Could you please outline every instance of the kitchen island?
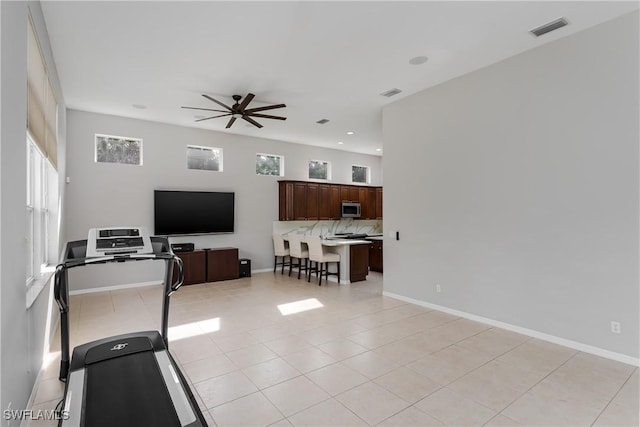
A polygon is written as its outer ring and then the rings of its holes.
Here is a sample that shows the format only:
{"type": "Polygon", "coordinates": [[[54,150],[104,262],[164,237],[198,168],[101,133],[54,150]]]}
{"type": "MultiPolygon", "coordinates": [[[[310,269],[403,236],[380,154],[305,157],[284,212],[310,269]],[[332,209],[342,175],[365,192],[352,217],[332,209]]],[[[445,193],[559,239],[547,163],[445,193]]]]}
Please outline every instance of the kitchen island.
{"type": "Polygon", "coordinates": [[[339,239],[333,238],[331,239],[323,239],[321,242],[328,252],[336,253],[340,255],[340,284],[346,284],[366,280],[369,268],[369,250],[370,242],[366,240],[352,239],[339,239]]]}

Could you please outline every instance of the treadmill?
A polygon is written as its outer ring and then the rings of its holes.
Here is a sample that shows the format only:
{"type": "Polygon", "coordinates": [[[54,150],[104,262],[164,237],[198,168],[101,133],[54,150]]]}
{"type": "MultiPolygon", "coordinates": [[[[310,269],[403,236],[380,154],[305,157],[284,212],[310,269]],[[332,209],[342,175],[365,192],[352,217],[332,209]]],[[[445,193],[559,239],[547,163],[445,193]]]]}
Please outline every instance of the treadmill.
{"type": "Polygon", "coordinates": [[[162,427],[207,427],[206,422],[184,377],[168,350],[168,320],[170,296],[181,286],[184,278],[182,261],[174,255],[166,238],[156,237],[144,237],[150,250],[146,252],[127,248],[128,242],[138,239],[120,237],[117,242],[127,241],[111,251],[105,251],[101,256],[87,257],[87,240],[73,241],[66,244],[63,261],[56,269],[54,283],[54,293],[61,315],[61,361],[59,379],[66,383],[62,409],[59,413],[59,427],[153,426],[162,427]],[[68,270],[77,267],[114,262],[126,262],[140,260],[161,260],[165,262],[165,276],[163,290],[162,319],[162,332],[148,331],[125,334],[102,339],[78,346],[73,350],[73,356],[69,362],[69,307],[68,270]],[[177,266],[177,280],[173,284],[174,266],[177,266]]]}

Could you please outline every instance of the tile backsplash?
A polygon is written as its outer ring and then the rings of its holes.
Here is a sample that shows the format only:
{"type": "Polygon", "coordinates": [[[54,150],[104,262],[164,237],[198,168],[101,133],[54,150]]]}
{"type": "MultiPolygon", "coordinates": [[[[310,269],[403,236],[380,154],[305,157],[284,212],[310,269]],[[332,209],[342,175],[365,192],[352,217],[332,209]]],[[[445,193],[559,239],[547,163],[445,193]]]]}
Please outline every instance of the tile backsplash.
{"type": "Polygon", "coordinates": [[[297,234],[326,236],[341,233],[383,234],[382,220],[361,220],[348,218],[339,220],[299,221],[273,221],[273,232],[281,234],[293,233],[297,234]]]}

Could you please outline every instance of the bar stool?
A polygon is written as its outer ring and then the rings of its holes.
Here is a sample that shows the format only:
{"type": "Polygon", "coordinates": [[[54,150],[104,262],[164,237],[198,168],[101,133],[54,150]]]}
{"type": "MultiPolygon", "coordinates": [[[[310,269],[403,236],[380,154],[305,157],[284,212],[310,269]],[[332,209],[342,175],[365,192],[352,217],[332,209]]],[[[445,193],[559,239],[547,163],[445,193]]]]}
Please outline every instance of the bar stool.
{"type": "Polygon", "coordinates": [[[338,254],[325,252],[325,251],[321,243],[321,239],[317,236],[308,236],[305,240],[309,249],[309,272],[308,282],[310,282],[311,274],[314,270],[317,276],[319,270],[319,278],[318,285],[321,285],[323,270],[325,273],[325,277],[328,282],[328,274],[337,275],[338,283],[340,283],[340,255],[338,254]],[[328,264],[333,262],[337,263],[337,273],[329,273],[328,268],[328,264]],[[315,268],[313,267],[313,263],[315,263],[315,268]]]}
{"type": "Polygon", "coordinates": [[[303,248],[302,239],[302,235],[293,234],[289,234],[288,237],[289,243],[290,257],[290,261],[289,276],[291,276],[292,268],[297,266],[298,270],[298,279],[300,279],[301,271],[305,271],[305,278],[308,270],[308,262],[309,254],[308,250],[303,248]],[[294,264],[294,259],[298,260],[297,264],[294,264]],[[304,267],[302,262],[304,259],[304,267]]]}
{"type": "Polygon", "coordinates": [[[273,235],[274,255],[275,253],[274,262],[274,272],[275,274],[277,265],[282,265],[281,274],[284,274],[284,270],[285,266],[290,265],[291,261],[290,258],[288,264],[285,257],[290,257],[290,249],[286,247],[284,239],[281,234],[274,233],[273,235]],[[282,257],[282,262],[278,264],[278,257],[282,257]]]}

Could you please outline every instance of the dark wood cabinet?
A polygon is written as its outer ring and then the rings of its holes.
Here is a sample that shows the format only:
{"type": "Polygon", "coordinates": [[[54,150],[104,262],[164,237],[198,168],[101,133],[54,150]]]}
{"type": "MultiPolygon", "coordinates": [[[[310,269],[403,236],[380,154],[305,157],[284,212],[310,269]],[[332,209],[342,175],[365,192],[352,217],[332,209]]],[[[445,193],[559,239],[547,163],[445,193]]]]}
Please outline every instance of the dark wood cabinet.
{"type": "Polygon", "coordinates": [[[376,219],[376,188],[372,187],[364,187],[360,189],[359,196],[359,201],[361,205],[361,219],[376,219]]]}
{"type": "Polygon", "coordinates": [[[330,185],[330,219],[341,219],[341,185],[330,185]]]}
{"type": "Polygon", "coordinates": [[[238,248],[215,248],[206,250],[207,256],[207,282],[212,282],[226,280],[230,280],[239,278],[239,265],[238,248]]]}
{"type": "Polygon", "coordinates": [[[341,196],[340,198],[341,202],[346,201],[350,201],[350,187],[345,185],[340,185],[341,196]]]}
{"type": "Polygon", "coordinates": [[[383,272],[383,240],[373,240],[369,246],[369,267],[371,271],[383,272]]]}
{"type": "MultiPolygon", "coordinates": [[[[184,252],[176,252],[176,255],[181,259],[183,263],[184,279],[183,284],[188,285],[200,283],[204,283],[206,280],[206,252],[203,250],[196,250],[198,251],[184,252]]],[[[177,279],[177,271],[174,270],[173,276],[174,278],[174,283],[177,279]]]]}
{"type": "Polygon", "coordinates": [[[299,181],[279,181],[279,221],[298,220],[328,220],[341,218],[341,202],[359,202],[361,206],[361,219],[381,219],[381,208],[382,204],[381,197],[382,187],[357,186],[299,181]],[[378,211],[378,202],[381,206],[378,211]]]}
{"type": "Polygon", "coordinates": [[[382,187],[377,187],[375,190],[376,197],[375,198],[375,216],[378,220],[383,218],[383,191],[382,187]]]}
{"type": "Polygon", "coordinates": [[[294,217],[294,183],[290,181],[279,181],[279,220],[281,221],[292,220],[294,217]]]}
{"type": "Polygon", "coordinates": [[[369,245],[365,244],[355,244],[349,246],[350,267],[350,282],[365,281],[369,270],[369,251],[370,253],[369,245]]]}
{"type": "MultiPolygon", "coordinates": [[[[210,249],[174,253],[183,261],[184,279],[183,285],[188,285],[225,280],[235,279],[239,278],[239,261],[237,248],[216,248],[210,249]]],[[[177,271],[174,270],[173,277],[174,283],[177,279],[177,271]]]]}
{"type": "Polygon", "coordinates": [[[318,220],[328,220],[334,218],[332,215],[332,208],[331,185],[327,184],[319,184],[318,187],[318,220]]]}
{"type": "Polygon", "coordinates": [[[319,217],[319,212],[318,195],[319,189],[317,183],[306,183],[307,190],[306,191],[306,219],[311,220],[317,220],[319,217]]]}
{"type": "Polygon", "coordinates": [[[295,182],[293,186],[293,220],[304,220],[308,218],[307,211],[307,183],[303,182],[295,182]]]}
{"type": "Polygon", "coordinates": [[[349,186],[349,199],[347,199],[347,201],[358,202],[360,201],[360,188],[357,186],[349,186]]]}

